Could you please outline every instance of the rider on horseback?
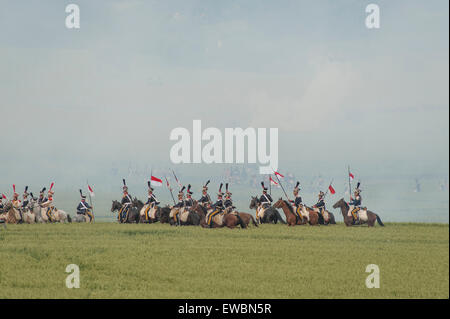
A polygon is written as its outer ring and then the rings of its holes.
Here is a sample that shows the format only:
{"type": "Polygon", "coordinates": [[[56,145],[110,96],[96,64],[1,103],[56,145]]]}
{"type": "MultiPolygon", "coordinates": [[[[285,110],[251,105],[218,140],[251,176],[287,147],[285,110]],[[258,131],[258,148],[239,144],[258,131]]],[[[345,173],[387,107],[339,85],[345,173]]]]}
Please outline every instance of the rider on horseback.
{"type": "Polygon", "coordinates": [[[213,218],[221,212],[224,207],[223,198],[222,199],[223,195],[222,190],[223,183],[221,183],[219,188],[218,197],[217,201],[212,205],[211,206],[213,210],[212,212],[208,213],[206,217],[207,223],[211,229],[213,225],[213,218]]]}
{"type": "Polygon", "coordinates": [[[270,207],[273,200],[269,194],[267,194],[267,187],[264,186],[264,182],[261,182],[262,187],[263,189],[263,193],[260,198],[260,203],[263,208],[268,208],[270,207]]]}
{"type": "Polygon", "coordinates": [[[312,207],[320,209],[319,210],[319,212],[322,216],[325,209],[325,200],[324,202],[325,193],[321,191],[320,191],[318,195],[318,202],[312,207]]]}
{"type": "Polygon", "coordinates": [[[233,209],[234,208],[233,203],[231,197],[232,193],[228,191],[228,183],[226,183],[226,187],[225,200],[223,204],[224,208],[229,212],[231,212],[233,209]]]}
{"type": "Polygon", "coordinates": [[[297,181],[295,188],[294,186],[293,195],[295,196],[295,200],[293,202],[292,200],[290,201],[293,207],[293,210],[297,218],[301,220],[303,217],[301,213],[302,198],[301,197],[299,194],[300,189],[299,186],[300,183],[297,181]]]}
{"type": "Polygon", "coordinates": [[[211,199],[207,191],[208,191],[208,187],[207,186],[210,182],[210,180],[209,179],[203,187],[202,190],[202,196],[199,200],[199,203],[203,205],[204,206],[208,206],[206,205],[211,204],[211,199]]]}
{"type": "Polygon", "coordinates": [[[185,210],[189,210],[193,207],[194,203],[192,196],[193,192],[191,192],[191,186],[189,183],[188,186],[186,195],[185,206],[185,210]]]}
{"type": "Polygon", "coordinates": [[[47,194],[48,198],[46,198],[44,202],[40,205],[42,206],[40,207],[47,208],[46,213],[46,215],[48,219],[48,221],[53,222],[51,215],[52,211],[56,208],[53,205],[53,197],[54,191],[52,190],[54,183],[52,183],[49,190],[47,194]]]}
{"type": "Polygon", "coordinates": [[[178,195],[178,203],[173,206],[173,208],[177,208],[176,212],[174,217],[176,220],[177,225],[180,225],[180,221],[179,214],[180,210],[185,206],[184,193],[185,186],[183,186],[179,192],[178,195]]]}
{"type": "Polygon", "coordinates": [[[359,211],[361,206],[362,200],[361,195],[360,197],[361,190],[359,189],[360,183],[358,182],[357,186],[354,192],[354,194],[355,198],[351,197],[350,196],[350,200],[349,205],[353,206],[353,208],[351,211],[352,217],[353,215],[354,222],[355,224],[358,220],[358,216],[357,212],[359,211]]]}
{"type": "Polygon", "coordinates": [[[123,196],[121,201],[122,207],[119,211],[118,218],[119,222],[123,223],[127,220],[129,211],[131,207],[132,203],[132,198],[130,194],[128,192],[128,187],[127,187],[125,179],[123,179],[123,196]]]}
{"type": "Polygon", "coordinates": [[[46,199],[44,195],[45,193],[46,187],[44,187],[40,192],[40,194],[38,200],[38,204],[41,205],[42,203],[47,201],[47,197],[46,199]]]}
{"type": "Polygon", "coordinates": [[[28,190],[28,186],[26,186],[24,192],[22,196],[23,198],[22,209],[25,209],[27,206],[29,202],[28,197],[29,195],[27,191],[28,190]]]}
{"type": "Polygon", "coordinates": [[[153,193],[154,189],[151,186],[151,184],[149,180],[148,183],[148,199],[145,205],[149,205],[148,206],[145,210],[145,216],[147,221],[149,218],[148,214],[151,208],[152,208],[160,204],[160,203],[157,199],[153,193]]]}
{"type": "Polygon", "coordinates": [[[82,190],[80,189],[79,191],[81,196],[81,200],[77,207],[77,214],[86,215],[88,215],[91,223],[93,219],[92,211],[92,207],[86,202],[86,196],[82,194],[82,190]]]}

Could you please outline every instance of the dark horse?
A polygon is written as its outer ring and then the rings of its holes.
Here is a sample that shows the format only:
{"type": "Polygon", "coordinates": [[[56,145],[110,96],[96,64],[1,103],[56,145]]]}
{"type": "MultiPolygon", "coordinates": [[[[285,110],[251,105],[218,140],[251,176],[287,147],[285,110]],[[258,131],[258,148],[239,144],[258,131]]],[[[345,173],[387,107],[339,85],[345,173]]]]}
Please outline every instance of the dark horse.
{"type": "MultiPolygon", "coordinates": [[[[343,198],[336,202],[333,206],[333,208],[340,208],[344,219],[344,222],[346,226],[350,226],[355,225],[353,215],[348,216],[349,210],[349,206],[345,201],[343,198]]],[[[380,226],[384,226],[379,216],[371,211],[367,210],[367,220],[361,220],[360,218],[360,222],[356,225],[360,225],[366,223],[370,227],[374,227],[376,220],[380,226]]]]}
{"type": "MultiPolygon", "coordinates": [[[[140,209],[143,207],[137,207],[134,205],[138,204],[136,199],[134,199],[129,210],[128,215],[125,221],[122,221],[122,223],[139,223],[140,219],[140,209]]],[[[111,212],[113,213],[116,211],[120,211],[121,207],[122,209],[122,204],[116,200],[112,200],[112,205],[111,212]]]]}
{"type": "MultiPolygon", "coordinates": [[[[286,223],[281,216],[277,209],[272,206],[271,206],[264,211],[264,216],[260,219],[260,223],[272,223],[276,224],[279,222],[283,224],[287,224],[286,223]]],[[[253,195],[249,206],[250,209],[254,209],[256,210],[260,204],[259,198],[257,196],[253,197],[253,195]]]]}

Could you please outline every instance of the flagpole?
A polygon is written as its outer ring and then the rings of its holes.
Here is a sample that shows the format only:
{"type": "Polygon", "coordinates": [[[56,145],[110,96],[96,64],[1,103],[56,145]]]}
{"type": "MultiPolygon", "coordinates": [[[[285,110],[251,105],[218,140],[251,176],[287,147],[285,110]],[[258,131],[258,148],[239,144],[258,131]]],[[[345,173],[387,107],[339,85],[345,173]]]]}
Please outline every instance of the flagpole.
{"type": "Polygon", "coordinates": [[[270,197],[272,195],[271,190],[271,183],[272,185],[271,180],[271,174],[269,174],[269,191],[270,197]]]}
{"type": "Polygon", "coordinates": [[[91,193],[89,189],[89,184],[87,179],[88,190],[89,198],[89,200],[90,204],[93,217],[93,221],[95,224],[95,216],[92,202],[91,193]]]}
{"type": "Polygon", "coordinates": [[[279,184],[281,187],[288,201],[290,201],[288,196],[284,189],[283,185],[282,185],[280,180],[277,175],[273,169],[272,167],[272,171],[273,170],[275,176],[276,176],[277,179],[279,184]]]}
{"type": "Polygon", "coordinates": [[[165,175],[166,184],[169,190],[175,206],[175,204],[176,204],[173,194],[172,190],[170,186],[166,176],[165,175]]]}
{"type": "Polygon", "coordinates": [[[350,166],[348,166],[348,173],[349,189],[349,195],[350,199],[348,200],[351,200],[351,187],[350,172],[350,166]]]}
{"type": "Polygon", "coordinates": [[[333,179],[332,179],[329,184],[329,186],[326,191],[324,195],[324,200],[329,190],[329,187],[332,185],[333,179]]]}

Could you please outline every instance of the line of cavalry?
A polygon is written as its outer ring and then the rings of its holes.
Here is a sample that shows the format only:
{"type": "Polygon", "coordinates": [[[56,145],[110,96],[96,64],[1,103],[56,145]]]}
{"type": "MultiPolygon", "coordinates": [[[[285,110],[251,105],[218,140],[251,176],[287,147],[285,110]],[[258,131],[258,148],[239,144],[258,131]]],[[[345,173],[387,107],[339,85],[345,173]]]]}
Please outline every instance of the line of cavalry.
{"type": "MultiPolygon", "coordinates": [[[[223,183],[220,184],[216,202],[213,203],[208,193],[209,180],[203,185],[201,198],[197,201],[192,198],[191,185],[183,186],[178,193],[178,202],[171,206],[160,206],[150,182],[148,182],[148,199],[146,204],[129,194],[125,179],[123,179],[123,194],[121,202],[113,199],[111,213],[117,212],[117,222],[122,223],[168,223],[175,226],[196,225],[206,228],[235,227],[247,228],[251,224],[258,228],[258,224],[269,223],[281,223],[289,226],[300,225],[329,225],[336,224],[334,215],[325,208],[325,194],[321,190],[318,196],[318,201],[314,206],[309,207],[303,203],[300,194],[299,181],[293,189],[294,200],[285,200],[281,198],[273,204],[272,196],[268,194],[266,186],[261,181],[262,191],[262,196],[251,196],[249,208],[255,210],[255,217],[251,214],[237,211],[232,201],[232,195],[226,182],[224,194],[222,191],[223,183]],[[285,216],[285,221],[277,210],[282,209],[285,216]]],[[[41,190],[38,199],[28,192],[28,186],[26,187],[21,200],[13,184],[14,196],[9,201],[4,194],[0,199],[0,223],[7,223],[16,224],[20,223],[87,222],[94,223],[93,207],[86,202],[86,197],[80,189],[81,200],[77,207],[77,214],[73,219],[64,211],[56,208],[53,204],[53,189],[54,183],[52,183],[45,197],[45,187],[41,190]]],[[[379,216],[361,205],[362,200],[359,181],[353,196],[348,203],[342,198],[333,205],[334,209],[340,208],[345,226],[361,225],[366,224],[371,228],[377,221],[380,226],[384,226],[379,216]]]]}

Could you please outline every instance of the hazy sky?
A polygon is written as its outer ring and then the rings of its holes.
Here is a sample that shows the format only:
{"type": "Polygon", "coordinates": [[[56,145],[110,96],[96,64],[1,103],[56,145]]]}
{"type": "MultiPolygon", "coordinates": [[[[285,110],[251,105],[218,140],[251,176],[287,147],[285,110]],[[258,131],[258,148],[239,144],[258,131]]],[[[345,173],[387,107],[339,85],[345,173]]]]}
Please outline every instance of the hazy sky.
{"type": "Polygon", "coordinates": [[[381,8],[381,29],[371,31],[365,27],[365,7],[369,1],[172,1],[18,1],[0,0],[0,91],[1,145],[0,185],[51,180],[63,176],[67,185],[94,176],[98,184],[112,166],[126,167],[130,162],[180,170],[193,169],[201,174],[203,166],[174,166],[169,162],[170,132],[174,127],[185,127],[192,131],[192,119],[201,119],[204,127],[279,127],[279,169],[302,173],[312,170],[326,174],[345,173],[346,164],[350,164],[366,174],[432,174],[448,176],[449,108],[449,84],[448,1],[375,1],[381,8]],[[68,31],[65,26],[65,5],[77,3],[81,10],[81,29],[68,31]]]}

